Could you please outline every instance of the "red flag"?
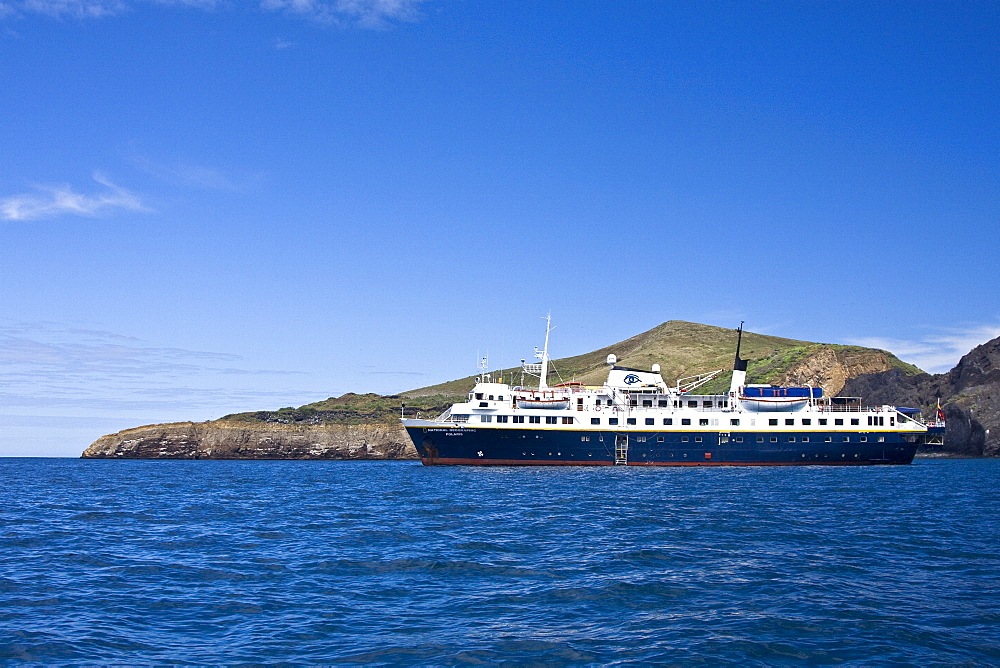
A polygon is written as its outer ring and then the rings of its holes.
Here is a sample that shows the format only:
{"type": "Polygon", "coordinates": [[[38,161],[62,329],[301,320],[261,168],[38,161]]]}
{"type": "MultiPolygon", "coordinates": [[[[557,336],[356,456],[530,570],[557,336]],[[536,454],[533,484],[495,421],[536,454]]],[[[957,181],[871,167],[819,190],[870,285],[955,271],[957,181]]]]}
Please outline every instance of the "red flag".
{"type": "Polygon", "coordinates": [[[945,414],[941,407],[940,403],[940,399],[938,397],[937,404],[937,419],[940,421],[945,421],[945,414]]]}

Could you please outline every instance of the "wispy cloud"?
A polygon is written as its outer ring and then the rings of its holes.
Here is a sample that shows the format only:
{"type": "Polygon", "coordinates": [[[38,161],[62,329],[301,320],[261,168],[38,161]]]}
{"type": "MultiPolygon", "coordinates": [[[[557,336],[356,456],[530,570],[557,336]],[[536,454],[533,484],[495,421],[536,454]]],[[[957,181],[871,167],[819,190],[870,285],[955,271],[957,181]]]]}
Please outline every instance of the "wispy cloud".
{"type": "Polygon", "coordinates": [[[69,184],[36,186],[36,192],[10,196],[0,199],[0,218],[16,221],[33,220],[69,215],[92,217],[117,209],[145,212],[151,211],[135,194],[113,183],[101,173],[95,173],[92,178],[105,190],[87,194],[78,192],[69,184]]]}
{"type": "Polygon", "coordinates": [[[142,155],[135,155],[130,160],[137,168],[157,178],[170,184],[207,190],[238,192],[247,190],[261,181],[261,175],[233,175],[217,167],[187,162],[166,163],[154,160],[142,155]]]}
{"type": "Polygon", "coordinates": [[[326,23],[340,24],[349,23],[368,28],[382,28],[394,22],[408,22],[420,19],[419,6],[425,0],[261,0],[261,8],[268,10],[278,10],[326,23]]]}
{"type": "Polygon", "coordinates": [[[302,391],[281,386],[294,378],[296,383],[307,378],[308,373],[249,368],[241,357],[233,354],[156,346],[135,338],[98,330],[74,329],[51,324],[0,325],[0,410],[53,407],[112,410],[161,410],[186,406],[230,412],[240,406],[252,406],[286,400],[302,391]]]}
{"type": "MultiPolygon", "coordinates": [[[[276,11],[324,23],[379,29],[396,22],[416,21],[420,18],[419,6],[426,0],[260,0],[253,5],[264,11],[276,11]]],[[[59,18],[95,19],[123,13],[144,4],[174,5],[206,9],[215,9],[227,6],[239,6],[239,3],[222,3],[217,0],[10,0],[0,3],[0,18],[31,14],[38,14],[59,18]]]]}
{"type": "Polygon", "coordinates": [[[1000,335],[1000,325],[990,325],[976,324],[961,328],[948,328],[913,339],[898,339],[874,337],[863,337],[847,340],[852,344],[884,349],[892,352],[902,359],[932,373],[943,373],[950,369],[970,350],[1000,335]]]}

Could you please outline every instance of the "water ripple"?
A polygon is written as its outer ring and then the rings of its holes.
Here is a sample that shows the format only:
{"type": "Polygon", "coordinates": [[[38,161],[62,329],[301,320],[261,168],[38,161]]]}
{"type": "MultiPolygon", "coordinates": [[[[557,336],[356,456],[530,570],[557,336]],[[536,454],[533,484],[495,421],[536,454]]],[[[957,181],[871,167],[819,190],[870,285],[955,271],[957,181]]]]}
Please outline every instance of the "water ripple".
{"type": "Polygon", "coordinates": [[[1000,664],[1000,496],[994,483],[1000,461],[919,461],[910,467],[673,469],[430,468],[394,462],[150,462],[0,459],[0,663],[230,663],[603,665],[619,663],[792,664],[1000,664]]]}

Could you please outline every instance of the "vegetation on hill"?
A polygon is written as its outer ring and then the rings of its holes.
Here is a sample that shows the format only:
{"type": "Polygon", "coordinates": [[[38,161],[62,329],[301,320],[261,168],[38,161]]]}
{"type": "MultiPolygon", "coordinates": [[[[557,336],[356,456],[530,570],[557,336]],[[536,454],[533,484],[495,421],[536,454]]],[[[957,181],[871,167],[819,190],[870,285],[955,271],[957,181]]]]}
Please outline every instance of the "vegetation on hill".
{"type": "MultiPolygon", "coordinates": [[[[670,384],[681,378],[720,369],[724,370],[718,377],[698,390],[708,393],[723,392],[728,388],[736,342],[736,330],[682,321],[668,321],[648,331],[621,342],[585,354],[552,360],[548,383],[574,381],[595,385],[603,383],[607,374],[607,355],[615,354],[621,366],[648,369],[655,363],[660,364],[662,376],[670,384]]],[[[302,425],[333,424],[392,424],[398,420],[404,403],[406,416],[435,416],[466,395],[475,382],[475,375],[390,396],[350,393],[301,406],[229,415],[222,419],[229,421],[302,425]]],[[[861,347],[809,342],[744,331],[740,356],[748,361],[749,382],[770,383],[826,347],[840,356],[876,352],[883,353],[890,366],[910,375],[921,373],[920,369],[899,360],[890,353],[861,347]]],[[[522,383],[521,369],[515,368],[494,372],[494,377],[515,385],[522,383]]],[[[538,379],[524,377],[524,385],[534,385],[538,379]]]]}
{"type": "Polygon", "coordinates": [[[333,397],[299,407],[287,407],[274,411],[259,411],[226,415],[221,420],[233,422],[271,423],[297,425],[346,424],[397,424],[403,410],[407,417],[426,416],[437,416],[456,400],[456,398],[432,395],[412,399],[395,395],[362,394],[348,393],[338,397],[333,397]]]}

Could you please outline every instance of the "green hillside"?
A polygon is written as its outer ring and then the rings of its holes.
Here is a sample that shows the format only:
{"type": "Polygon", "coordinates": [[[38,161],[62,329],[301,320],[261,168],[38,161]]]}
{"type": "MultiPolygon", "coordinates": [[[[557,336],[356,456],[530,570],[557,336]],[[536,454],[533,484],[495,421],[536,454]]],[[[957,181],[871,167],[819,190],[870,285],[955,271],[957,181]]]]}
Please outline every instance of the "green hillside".
{"type": "MultiPolygon", "coordinates": [[[[737,336],[735,330],[682,321],[668,321],[648,331],[621,342],[585,354],[551,360],[549,384],[567,381],[576,381],[591,385],[601,385],[607,377],[607,355],[615,354],[621,366],[648,369],[655,363],[660,364],[662,376],[670,384],[681,378],[720,369],[726,370],[717,378],[698,390],[708,393],[728,390],[737,336]]],[[[229,415],[224,420],[294,424],[337,424],[394,423],[400,417],[400,405],[405,402],[408,416],[421,414],[435,415],[466,395],[475,383],[475,375],[405,392],[398,396],[350,393],[294,408],[229,415]]],[[[908,374],[921,373],[919,369],[903,362],[890,353],[862,347],[810,342],[753,333],[744,331],[740,356],[749,361],[748,378],[749,382],[770,383],[823,349],[828,349],[841,358],[876,352],[884,355],[890,366],[899,368],[908,374]]],[[[500,374],[505,382],[518,385],[521,380],[520,368],[502,370],[500,374]]],[[[535,385],[538,379],[525,378],[525,385],[535,385]]]]}

